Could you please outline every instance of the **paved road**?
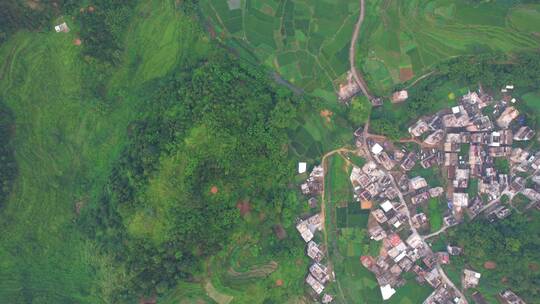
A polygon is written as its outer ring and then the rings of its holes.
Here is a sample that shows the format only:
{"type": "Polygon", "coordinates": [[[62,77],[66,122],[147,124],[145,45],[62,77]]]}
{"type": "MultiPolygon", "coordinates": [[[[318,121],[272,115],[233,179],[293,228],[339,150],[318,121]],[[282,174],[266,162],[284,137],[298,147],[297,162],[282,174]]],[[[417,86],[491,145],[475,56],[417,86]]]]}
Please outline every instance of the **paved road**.
{"type": "Polygon", "coordinates": [[[370,100],[372,99],[363,76],[358,72],[355,65],[356,49],[357,42],[361,27],[364,21],[365,15],[365,0],[360,0],[360,12],[359,17],[355,26],[351,41],[349,53],[350,69],[354,79],[360,88],[363,94],[370,100]]]}
{"type": "Polygon", "coordinates": [[[468,304],[468,302],[466,298],[459,288],[456,287],[453,282],[449,279],[440,265],[438,263],[436,267],[442,277],[444,282],[448,285],[454,288],[463,301],[462,303],[464,304],[468,304]]]}

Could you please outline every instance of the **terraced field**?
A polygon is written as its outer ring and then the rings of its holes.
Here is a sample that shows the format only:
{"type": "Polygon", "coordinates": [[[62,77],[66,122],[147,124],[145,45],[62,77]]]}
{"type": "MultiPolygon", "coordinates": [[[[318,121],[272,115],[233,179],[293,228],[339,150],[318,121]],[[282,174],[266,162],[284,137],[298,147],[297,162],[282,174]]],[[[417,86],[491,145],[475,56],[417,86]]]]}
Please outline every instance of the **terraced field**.
{"type": "MultiPolygon", "coordinates": [[[[99,254],[96,245],[84,239],[74,223],[78,215],[76,210],[95,197],[104,183],[126,140],[126,129],[141,107],[132,94],[123,92],[124,100],[108,110],[99,105],[81,97],[83,82],[81,74],[86,66],[80,60],[78,47],[71,43],[78,34],[74,31],[65,35],[50,31],[45,33],[20,33],[0,48],[0,60],[5,64],[0,77],[0,96],[12,109],[16,118],[16,130],[15,143],[19,174],[15,187],[1,218],[3,236],[0,240],[0,257],[2,264],[0,271],[0,302],[9,303],[33,302],[50,303],[98,303],[105,300],[121,281],[122,270],[114,273],[111,259],[99,254]]],[[[127,62],[137,57],[140,62],[150,63],[163,62],[167,65],[142,65],[128,72],[121,70],[113,76],[114,87],[134,93],[138,84],[166,74],[174,65],[196,43],[182,44],[197,36],[191,34],[189,23],[178,14],[168,2],[150,1],[140,5],[137,11],[145,16],[133,24],[126,40],[127,45],[138,45],[137,54],[125,54],[127,62]],[[164,29],[159,35],[144,29],[162,25],[164,29]],[[166,52],[153,52],[155,45],[167,46],[166,52]]],[[[120,93],[115,89],[112,94],[120,93]]]]}
{"type": "Polygon", "coordinates": [[[519,50],[536,48],[540,42],[539,30],[540,26],[536,25],[540,19],[540,6],[536,4],[515,6],[498,1],[473,5],[464,0],[422,0],[400,1],[387,0],[380,1],[378,6],[368,10],[369,16],[368,28],[361,38],[361,47],[358,55],[363,62],[362,67],[368,78],[371,89],[379,93],[385,92],[395,84],[414,78],[428,72],[433,65],[443,60],[460,55],[494,52],[510,52],[519,50]]]}

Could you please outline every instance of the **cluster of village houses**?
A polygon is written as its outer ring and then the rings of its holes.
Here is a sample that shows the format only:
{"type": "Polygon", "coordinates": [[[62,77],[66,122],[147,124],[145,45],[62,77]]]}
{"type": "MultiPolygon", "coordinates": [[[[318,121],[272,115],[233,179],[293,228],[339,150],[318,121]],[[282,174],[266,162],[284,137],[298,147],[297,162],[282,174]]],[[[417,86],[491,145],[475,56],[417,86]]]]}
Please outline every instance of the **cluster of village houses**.
{"type": "MultiPolygon", "coordinates": [[[[511,199],[520,192],[532,202],[527,208],[535,207],[540,198],[540,194],[532,187],[527,187],[527,177],[531,176],[535,184],[540,184],[539,170],[540,166],[540,152],[523,149],[520,144],[531,140],[535,137],[535,131],[526,125],[527,120],[516,107],[517,100],[510,95],[513,85],[508,85],[503,90],[503,97],[496,101],[490,96],[481,92],[470,92],[461,99],[459,105],[439,112],[432,116],[420,119],[409,129],[410,134],[428,147],[432,146],[437,156],[439,165],[443,164],[443,171],[448,181],[446,195],[452,214],[460,220],[464,210],[473,218],[481,212],[485,212],[492,220],[505,218],[510,215],[511,209],[500,202],[501,196],[505,195],[511,199]],[[497,160],[507,163],[513,174],[499,171],[496,164],[497,160]],[[478,180],[478,192],[469,197],[471,179],[478,180]]],[[[429,167],[420,162],[424,168],[429,167]]]]}
{"type": "MultiPolygon", "coordinates": [[[[439,197],[444,191],[441,187],[429,188],[427,181],[422,177],[416,177],[409,179],[403,174],[396,186],[391,182],[391,178],[385,169],[375,162],[368,162],[362,168],[354,167],[351,173],[351,180],[354,190],[354,199],[362,204],[362,208],[371,210],[368,222],[368,233],[374,241],[383,241],[378,257],[366,256],[361,256],[361,263],[374,274],[378,282],[383,300],[387,300],[396,293],[396,289],[406,284],[402,276],[406,272],[414,273],[418,282],[422,284],[429,284],[436,290],[427,303],[439,303],[436,301],[447,299],[457,303],[462,303],[460,297],[454,289],[444,284],[438,265],[443,264],[448,264],[450,260],[450,254],[457,255],[461,253],[461,248],[449,246],[446,252],[433,252],[416,230],[429,224],[426,215],[422,213],[417,214],[411,217],[408,208],[416,209],[416,206],[432,197],[439,197]],[[410,206],[402,202],[397,202],[400,193],[410,200],[410,206]]],[[[375,149],[371,152],[384,153],[379,149],[375,149]]]]}
{"type": "MultiPolygon", "coordinates": [[[[309,268],[305,281],[312,289],[316,295],[321,297],[321,301],[325,304],[333,301],[333,296],[327,293],[323,293],[326,286],[330,281],[334,280],[334,274],[328,266],[324,265],[325,254],[321,244],[316,243],[314,239],[316,232],[323,229],[323,223],[320,212],[305,219],[299,219],[297,223],[296,228],[302,238],[306,243],[306,253],[312,262],[309,268]]],[[[314,167],[305,183],[301,184],[301,190],[304,195],[310,196],[308,203],[311,208],[316,208],[318,204],[317,197],[321,192],[323,188],[324,176],[324,170],[322,166],[314,167]]],[[[307,163],[299,163],[298,173],[306,173],[307,163]]]]}
{"type": "MultiPolygon", "coordinates": [[[[456,225],[463,221],[465,212],[473,219],[482,212],[492,222],[509,216],[514,208],[500,199],[504,195],[511,201],[519,192],[530,200],[525,209],[539,208],[540,191],[540,152],[528,150],[526,142],[535,139],[535,131],[528,126],[525,117],[518,109],[518,101],[510,95],[514,86],[508,85],[502,91],[502,99],[496,100],[481,90],[464,95],[456,106],[419,119],[408,130],[417,149],[402,146],[396,147],[391,141],[362,138],[364,133],[360,129],[355,132],[357,148],[370,152],[369,161],[360,167],[353,167],[350,178],[354,192],[353,199],[370,212],[368,223],[368,233],[373,240],[383,242],[378,257],[362,256],[361,263],[374,274],[380,286],[382,298],[387,301],[405,282],[402,273],[413,272],[418,283],[431,285],[435,290],[423,303],[467,303],[461,292],[446,282],[441,265],[450,263],[450,256],[461,254],[461,248],[449,245],[444,252],[433,252],[425,239],[434,235],[421,235],[430,230],[430,220],[420,207],[425,207],[430,199],[441,201],[448,207],[443,216],[443,229],[456,225]],[[441,186],[431,187],[423,176],[409,177],[411,169],[419,167],[426,169],[436,167],[447,181],[444,190],[441,186]],[[497,168],[497,160],[507,164],[505,172],[497,168]]],[[[307,244],[307,254],[313,260],[306,281],[318,295],[324,291],[324,284],[332,279],[333,275],[321,262],[324,256],[319,246],[312,240],[315,231],[321,229],[319,214],[300,222],[296,227],[307,244]]],[[[324,172],[323,167],[315,167],[301,189],[304,194],[310,196],[309,203],[313,208],[317,204],[316,197],[321,191],[324,172]]],[[[463,269],[461,290],[475,287],[480,283],[481,273],[468,269],[463,269]]],[[[499,300],[503,303],[525,303],[509,289],[499,293],[499,300]]],[[[399,92],[393,96],[393,101],[401,102],[407,98],[407,93],[399,92]]],[[[486,303],[482,295],[476,291],[472,298],[477,303],[486,303]]]]}
{"type": "MultiPolygon", "coordinates": [[[[368,231],[373,240],[383,242],[379,257],[362,256],[362,263],[375,274],[384,300],[395,294],[395,288],[404,284],[401,274],[408,271],[414,272],[418,282],[430,284],[436,290],[424,303],[461,303],[456,290],[443,283],[438,265],[449,264],[449,256],[460,254],[461,248],[448,246],[446,252],[433,253],[417,232],[429,229],[429,218],[425,213],[419,212],[417,207],[445,194],[448,209],[443,219],[444,227],[452,226],[461,222],[465,211],[472,218],[483,212],[491,221],[505,218],[511,214],[512,208],[500,200],[505,194],[510,200],[520,192],[531,201],[526,209],[539,206],[540,194],[536,189],[540,183],[540,152],[529,151],[521,147],[512,147],[513,143],[532,140],[536,133],[526,124],[526,120],[516,107],[517,100],[510,95],[514,87],[510,85],[502,89],[503,97],[497,101],[482,92],[470,92],[462,97],[458,105],[438,112],[431,116],[421,118],[409,128],[409,133],[421,149],[410,151],[404,148],[397,148],[388,141],[378,142],[361,138],[363,132],[355,132],[359,149],[367,142],[372,160],[361,167],[353,168],[350,179],[354,189],[354,199],[371,212],[368,223],[368,231]],[[427,169],[434,166],[440,168],[447,181],[446,189],[439,187],[430,187],[426,179],[420,176],[409,178],[407,172],[417,166],[427,169]],[[495,163],[499,157],[507,162],[510,172],[498,172],[495,163]],[[471,179],[477,179],[477,192],[470,194],[471,179]],[[535,185],[527,187],[527,177],[532,179],[535,185]],[[393,184],[390,175],[398,181],[393,184]],[[401,236],[407,237],[403,242],[401,236]],[[403,200],[398,199],[401,193],[403,200]]],[[[478,285],[481,274],[466,268],[462,275],[462,289],[473,288],[478,285]]],[[[482,295],[477,292],[473,298],[482,304],[482,295]]],[[[502,303],[513,303],[505,299],[501,292],[500,298],[502,303]]],[[[406,98],[406,93],[393,98],[406,98]]]]}

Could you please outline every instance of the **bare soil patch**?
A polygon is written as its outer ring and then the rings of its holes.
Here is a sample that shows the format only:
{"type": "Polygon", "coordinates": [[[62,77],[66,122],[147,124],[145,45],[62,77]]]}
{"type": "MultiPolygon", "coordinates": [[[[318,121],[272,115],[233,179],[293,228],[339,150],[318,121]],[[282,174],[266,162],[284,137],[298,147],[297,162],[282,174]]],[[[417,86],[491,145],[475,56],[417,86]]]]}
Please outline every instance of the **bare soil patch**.
{"type": "Polygon", "coordinates": [[[414,73],[412,69],[413,68],[407,67],[405,68],[400,68],[399,73],[400,82],[401,81],[407,81],[413,78],[414,77],[414,73]]]}
{"type": "Polygon", "coordinates": [[[284,282],[282,279],[277,279],[275,283],[276,286],[278,287],[283,286],[284,282]]]}
{"type": "Polygon", "coordinates": [[[73,40],[73,45],[78,46],[80,46],[82,43],[81,39],[77,38],[73,40]]]}
{"type": "Polygon", "coordinates": [[[366,210],[368,210],[372,208],[373,204],[371,201],[363,201],[362,199],[361,204],[361,209],[366,210]]]}
{"type": "Polygon", "coordinates": [[[286,238],[287,236],[287,234],[285,230],[281,224],[276,224],[278,225],[274,225],[273,230],[279,240],[282,240],[286,238]]]}
{"type": "Polygon", "coordinates": [[[212,194],[216,194],[220,191],[219,190],[217,186],[212,186],[210,190],[210,193],[212,194]]]}
{"type": "Polygon", "coordinates": [[[141,297],[139,301],[139,304],[155,304],[157,303],[157,299],[155,296],[150,298],[141,297]]]}
{"type": "Polygon", "coordinates": [[[35,0],[29,0],[27,1],[26,2],[27,6],[33,10],[41,10],[42,8],[41,3],[39,1],[35,0]]]}
{"type": "Polygon", "coordinates": [[[77,201],[74,206],[74,210],[77,216],[81,214],[80,213],[86,202],[85,200],[79,200],[81,201],[77,201]]]}
{"type": "Polygon", "coordinates": [[[496,269],[497,266],[495,262],[491,261],[486,261],[484,264],[484,268],[487,269],[491,270],[496,269]]]}
{"type": "Polygon", "coordinates": [[[242,201],[238,201],[236,205],[237,208],[240,212],[241,216],[244,216],[251,212],[251,206],[248,200],[244,200],[242,201]]]}
{"type": "Polygon", "coordinates": [[[325,109],[320,111],[320,116],[326,119],[326,122],[329,123],[331,122],[331,118],[334,113],[331,111],[327,109],[325,109]]]}

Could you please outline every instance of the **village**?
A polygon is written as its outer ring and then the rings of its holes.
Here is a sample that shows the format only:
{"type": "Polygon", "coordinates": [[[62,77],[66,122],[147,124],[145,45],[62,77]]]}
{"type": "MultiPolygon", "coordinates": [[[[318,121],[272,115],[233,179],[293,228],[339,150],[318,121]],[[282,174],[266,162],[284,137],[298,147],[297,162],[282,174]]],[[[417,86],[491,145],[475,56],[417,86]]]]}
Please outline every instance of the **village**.
{"type": "MultiPolygon", "coordinates": [[[[517,195],[524,195],[529,201],[523,212],[536,208],[540,209],[540,151],[528,150],[523,143],[536,139],[534,130],[530,128],[516,106],[519,101],[512,97],[513,85],[507,85],[501,91],[501,98],[496,99],[480,90],[463,95],[457,105],[440,111],[430,116],[421,117],[410,126],[408,145],[397,145],[381,136],[371,137],[360,128],[354,134],[357,155],[367,160],[362,166],[354,166],[350,175],[350,180],[354,195],[351,200],[369,213],[368,232],[372,241],[381,242],[381,248],[378,256],[363,255],[359,258],[362,265],[374,274],[379,286],[382,300],[389,300],[406,282],[403,274],[412,273],[419,284],[427,284],[433,288],[432,293],[423,304],[469,303],[464,294],[467,289],[475,288],[482,279],[481,270],[462,269],[462,286],[456,286],[446,275],[442,266],[451,262],[450,257],[462,254],[462,249],[454,244],[446,244],[446,250],[433,252],[430,239],[455,226],[478,217],[484,217],[490,222],[501,221],[517,210],[510,202],[517,195]],[[431,199],[437,199],[445,205],[441,228],[437,231],[429,231],[430,217],[420,209],[431,199]],[[431,186],[432,181],[424,176],[411,176],[410,172],[419,165],[422,169],[439,169],[445,181],[442,185],[431,186]]],[[[296,227],[306,245],[306,254],[313,261],[304,280],[323,304],[333,301],[333,296],[324,292],[326,286],[337,279],[321,245],[315,241],[317,232],[325,229],[324,214],[318,213],[299,220],[296,227]]],[[[311,207],[316,207],[321,193],[324,189],[324,166],[315,166],[306,181],[301,186],[302,193],[309,198],[308,203],[311,207]]],[[[499,291],[498,300],[506,304],[522,304],[526,302],[509,289],[499,291]]],[[[471,297],[474,302],[480,304],[487,303],[480,292],[475,291],[471,297]]],[[[407,91],[394,93],[393,100],[399,102],[407,100],[407,91]]],[[[299,163],[299,173],[307,172],[307,163],[299,163]]]]}

